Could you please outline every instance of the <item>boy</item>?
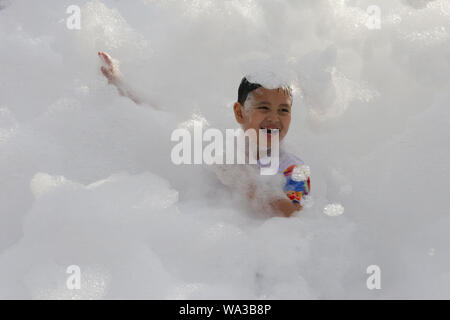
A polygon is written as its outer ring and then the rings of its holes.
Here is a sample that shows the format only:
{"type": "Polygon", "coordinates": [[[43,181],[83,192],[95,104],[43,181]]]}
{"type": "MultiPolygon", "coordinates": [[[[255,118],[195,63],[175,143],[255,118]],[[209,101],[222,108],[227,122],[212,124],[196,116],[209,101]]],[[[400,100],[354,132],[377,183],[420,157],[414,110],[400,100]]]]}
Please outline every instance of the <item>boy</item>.
{"type": "MultiPolygon", "coordinates": [[[[249,82],[244,76],[238,90],[238,100],[233,107],[236,120],[241,126],[244,131],[251,130],[259,131],[264,130],[267,141],[267,149],[269,153],[272,142],[272,132],[278,131],[280,143],[286,135],[289,129],[291,118],[292,94],[290,88],[286,87],[271,89],[265,88],[261,84],[249,82]]],[[[304,195],[309,194],[310,186],[309,169],[304,165],[302,160],[280,149],[278,174],[282,174],[285,178],[283,190],[283,194],[277,191],[271,192],[264,186],[265,182],[257,182],[248,176],[244,188],[240,190],[246,193],[250,201],[257,205],[262,203],[261,209],[268,208],[287,217],[302,209],[301,201],[304,195]],[[266,200],[268,205],[263,207],[266,200]]],[[[128,97],[138,104],[142,103],[130,90],[126,88],[119,77],[119,73],[110,56],[103,52],[97,53],[106,65],[100,69],[110,83],[116,86],[120,94],[128,97]]],[[[225,184],[234,188],[235,180],[243,180],[244,171],[236,175],[230,174],[229,170],[225,170],[222,175],[218,175],[220,180],[225,184]]],[[[258,167],[261,165],[258,158],[258,167]]]]}

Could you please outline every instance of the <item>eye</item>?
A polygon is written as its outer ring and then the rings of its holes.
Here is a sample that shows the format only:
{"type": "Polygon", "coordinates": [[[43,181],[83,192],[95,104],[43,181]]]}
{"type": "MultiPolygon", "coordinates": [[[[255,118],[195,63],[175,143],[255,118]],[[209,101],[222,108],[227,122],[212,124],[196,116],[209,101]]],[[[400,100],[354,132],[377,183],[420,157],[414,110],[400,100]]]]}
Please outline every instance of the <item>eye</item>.
{"type": "Polygon", "coordinates": [[[257,108],[259,109],[264,110],[268,110],[270,109],[266,106],[261,106],[259,107],[257,108]]]}
{"type": "Polygon", "coordinates": [[[283,112],[288,113],[291,111],[289,109],[285,108],[284,108],[280,110],[283,112]]]}

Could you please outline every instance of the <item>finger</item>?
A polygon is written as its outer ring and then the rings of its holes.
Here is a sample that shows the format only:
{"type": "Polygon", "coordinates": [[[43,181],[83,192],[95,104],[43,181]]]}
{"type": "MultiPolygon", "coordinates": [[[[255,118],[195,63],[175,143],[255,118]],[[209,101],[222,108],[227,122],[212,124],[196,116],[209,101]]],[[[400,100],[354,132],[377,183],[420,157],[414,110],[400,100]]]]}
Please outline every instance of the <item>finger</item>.
{"type": "Polygon", "coordinates": [[[99,55],[107,65],[111,66],[112,64],[112,58],[106,53],[101,51],[98,53],[99,55]]]}
{"type": "Polygon", "coordinates": [[[103,61],[105,62],[105,56],[104,55],[105,53],[101,51],[99,51],[98,54],[99,58],[103,61]]]}
{"type": "Polygon", "coordinates": [[[98,54],[99,58],[104,62],[106,62],[105,53],[101,51],[99,51],[98,54]]]}

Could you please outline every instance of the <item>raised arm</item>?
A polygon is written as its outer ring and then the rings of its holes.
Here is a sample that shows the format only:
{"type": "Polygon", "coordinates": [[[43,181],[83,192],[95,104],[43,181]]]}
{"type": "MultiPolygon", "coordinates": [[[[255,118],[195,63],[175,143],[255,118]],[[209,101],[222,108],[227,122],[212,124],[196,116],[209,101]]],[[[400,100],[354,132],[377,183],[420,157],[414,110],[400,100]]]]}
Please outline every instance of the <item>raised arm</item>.
{"type": "Polygon", "coordinates": [[[97,53],[104,65],[101,67],[101,71],[108,80],[109,84],[113,85],[117,88],[120,95],[125,96],[129,98],[137,104],[143,104],[142,99],[138,98],[135,93],[126,86],[123,81],[119,70],[117,64],[113,60],[107,53],[101,51],[97,53]]]}

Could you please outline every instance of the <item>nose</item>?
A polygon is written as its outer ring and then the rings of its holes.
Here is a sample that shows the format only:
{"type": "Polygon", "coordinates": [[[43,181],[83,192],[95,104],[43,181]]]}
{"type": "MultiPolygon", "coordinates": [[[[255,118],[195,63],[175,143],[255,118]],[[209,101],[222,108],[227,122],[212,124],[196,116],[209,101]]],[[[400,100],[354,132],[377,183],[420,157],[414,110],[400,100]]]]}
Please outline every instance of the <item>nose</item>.
{"type": "Polygon", "coordinates": [[[269,114],[267,114],[266,120],[272,123],[278,123],[279,118],[278,116],[278,112],[276,110],[272,110],[269,114]]]}

